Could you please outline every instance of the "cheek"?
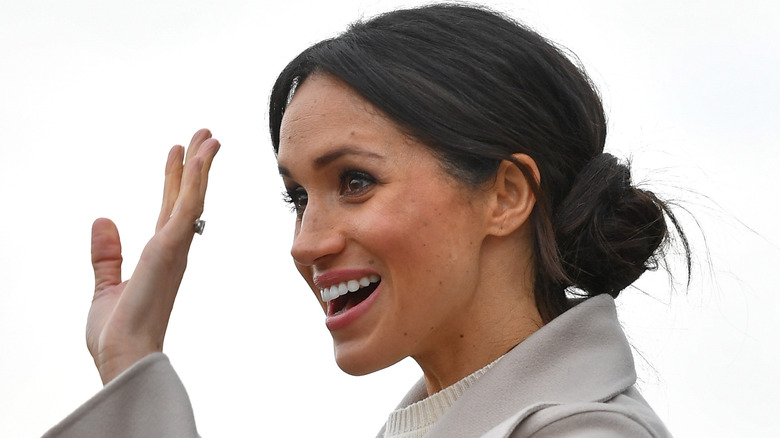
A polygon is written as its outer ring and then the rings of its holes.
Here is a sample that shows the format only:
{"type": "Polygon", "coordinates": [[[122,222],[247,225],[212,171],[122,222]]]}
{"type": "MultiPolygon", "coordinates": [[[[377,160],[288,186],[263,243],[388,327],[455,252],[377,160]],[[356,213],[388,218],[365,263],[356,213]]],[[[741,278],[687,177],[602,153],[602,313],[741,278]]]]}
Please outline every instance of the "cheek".
{"type": "Polygon", "coordinates": [[[313,284],[313,271],[311,267],[304,266],[300,264],[295,263],[296,268],[307,283],[312,291],[319,305],[322,307],[323,311],[326,311],[326,305],[321,299],[320,292],[318,288],[313,284]]]}
{"type": "Polygon", "coordinates": [[[441,293],[455,293],[462,288],[472,288],[478,270],[479,248],[482,237],[477,218],[472,215],[468,207],[458,203],[456,199],[451,199],[432,205],[407,226],[414,230],[408,234],[405,240],[409,246],[407,250],[413,262],[408,264],[411,269],[408,275],[414,275],[417,281],[441,293]]]}
{"type": "Polygon", "coordinates": [[[476,218],[471,214],[469,209],[450,197],[442,197],[438,199],[425,199],[413,201],[405,201],[402,205],[396,204],[391,208],[384,208],[376,214],[371,227],[363,230],[365,238],[372,241],[371,246],[381,252],[384,257],[393,260],[395,270],[402,269],[407,276],[424,277],[443,275],[464,267],[477,253],[479,238],[476,218]]]}

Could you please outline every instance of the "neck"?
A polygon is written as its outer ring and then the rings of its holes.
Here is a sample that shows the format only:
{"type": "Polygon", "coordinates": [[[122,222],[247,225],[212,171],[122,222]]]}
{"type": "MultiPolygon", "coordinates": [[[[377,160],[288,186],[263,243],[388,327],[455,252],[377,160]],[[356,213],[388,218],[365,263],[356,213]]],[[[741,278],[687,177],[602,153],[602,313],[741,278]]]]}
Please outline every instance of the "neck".
{"type": "Polygon", "coordinates": [[[479,289],[469,304],[469,308],[457,324],[449,324],[448,332],[443,331],[433,338],[438,342],[413,357],[423,370],[428,394],[431,395],[449,386],[498,359],[541,327],[543,323],[534,301],[532,275],[533,269],[529,258],[525,258],[527,269],[518,269],[517,261],[522,259],[505,257],[499,260],[511,260],[515,263],[499,264],[492,264],[493,269],[484,269],[479,289]]]}
{"type": "Polygon", "coordinates": [[[482,242],[478,285],[457,321],[450,321],[446,327],[432,328],[439,332],[429,338],[434,341],[412,356],[422,368],[429,396],[438,392],[498,359],[544,325],[534,298],[534,267],[529,227],[524,227],[508,238],[488,237],[482,242]]]}

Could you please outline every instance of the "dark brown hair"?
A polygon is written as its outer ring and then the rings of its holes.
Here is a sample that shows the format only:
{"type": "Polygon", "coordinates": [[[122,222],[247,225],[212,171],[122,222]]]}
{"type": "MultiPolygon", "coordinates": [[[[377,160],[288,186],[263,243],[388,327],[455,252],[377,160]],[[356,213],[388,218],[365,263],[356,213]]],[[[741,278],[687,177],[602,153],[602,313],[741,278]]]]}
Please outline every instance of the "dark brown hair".
{"type": "Polygon", "coordinates": [[[472,6],[442,4],[390,12],[352,26],[340,36],[312,45],[287,65],[275,82],[270,101],[270,126],[273,148],[278,152],[281,121],[293,90],[315,71],[338,76],[407,132],[432,149],[453,176],[475,187],[493,178],[502,159],[514,161],[512,154],[525,153],[536,161],[542,179],[537,187],[528,169],[517,163],[536,189],[537,203],[531,216],[534,237],[535,301],[544,321],[549,321],[568,309],[567,291],[590,296],[606,293],[614,297],[647,270],[655,267],[668,238],[667,217],[680,234],[689,265],[691,256],[684,236],[666,204],[651,192],[633,187],[628,165],[603,152],[606,133],[606,120],[599,95],[584,71],[555,45],[528,28],[496,12],[472,6]]]}

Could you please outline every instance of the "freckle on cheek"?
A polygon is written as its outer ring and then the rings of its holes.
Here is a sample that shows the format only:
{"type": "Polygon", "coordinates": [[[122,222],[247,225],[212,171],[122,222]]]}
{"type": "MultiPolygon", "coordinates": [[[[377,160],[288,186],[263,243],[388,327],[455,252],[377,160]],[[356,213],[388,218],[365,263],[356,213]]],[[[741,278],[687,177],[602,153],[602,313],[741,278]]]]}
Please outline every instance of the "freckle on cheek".
{"type": "Polygon", "coordinates": [[[373,259],[369,259],[368,262],[369,265],[373,265],[375,262],[373,259]]]}

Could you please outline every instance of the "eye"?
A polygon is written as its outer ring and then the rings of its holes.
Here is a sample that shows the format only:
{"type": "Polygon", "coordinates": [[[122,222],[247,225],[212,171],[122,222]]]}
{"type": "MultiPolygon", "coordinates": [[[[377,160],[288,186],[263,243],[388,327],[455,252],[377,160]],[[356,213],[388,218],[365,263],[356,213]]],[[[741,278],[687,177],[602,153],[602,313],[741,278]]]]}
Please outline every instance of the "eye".
{"type": "Polygon", "coordinates": [[[285,192],[282,193],[283,199],[299,217],[303,214],[308,201],[308,195],[303,187],[298,186],[294,187],[287,188],[285,192]]]}
{"type": "Polygon", "coordinates": [[[342,173],[341,180],[340,195],[348,197],[361,195],[363,193],[376,183],[376,179],[363,171],[349,170],[342,173]]]}

